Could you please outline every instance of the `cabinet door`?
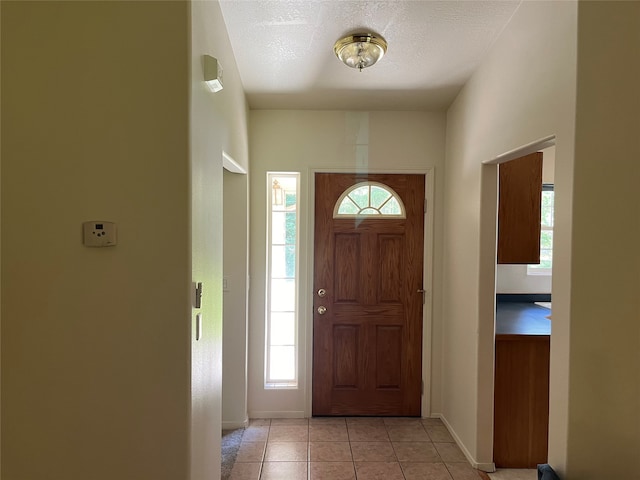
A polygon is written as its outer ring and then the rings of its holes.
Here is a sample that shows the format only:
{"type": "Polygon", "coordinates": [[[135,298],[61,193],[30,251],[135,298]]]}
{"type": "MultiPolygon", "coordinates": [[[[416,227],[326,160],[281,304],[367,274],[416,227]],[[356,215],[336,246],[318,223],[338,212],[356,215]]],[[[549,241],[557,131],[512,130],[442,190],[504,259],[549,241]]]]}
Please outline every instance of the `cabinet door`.
{"type": "Polygon", "coordinates": [[[547,463],[549,408],[549,385],[550,337],[531,335],[497,335],[496,339],[495,362],[494,427],[494,462],[498,468],[535,468],[537,464],[547,463]]]}
{"type": "Polygon", "coordinates": [[[542,182],[542,152],[537,152],[499,165],[499,201],[498,224],[498,248],[497,259],[499,264],[540,264],[541,202],[542,182]]]}

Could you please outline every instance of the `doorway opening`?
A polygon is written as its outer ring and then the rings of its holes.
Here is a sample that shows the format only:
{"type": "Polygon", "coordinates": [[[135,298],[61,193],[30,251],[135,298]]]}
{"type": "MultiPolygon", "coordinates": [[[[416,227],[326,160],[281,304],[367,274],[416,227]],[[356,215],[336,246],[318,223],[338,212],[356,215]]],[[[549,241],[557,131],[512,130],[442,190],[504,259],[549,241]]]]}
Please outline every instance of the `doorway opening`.
{"type": "Polygon", "coordinates": [[[555,137],[549,137],[502,156],[489,163],[496,163],[499,167],[493,172],[497,190],[497,251],[494,265],[495,273],[495,290],[492,295],[494,306],[494,358],[493,419],[493,460],[497,468],[532,468],[547,461],[549,422],[549,381],[551,318],[553,200],[555,153],[555,137]],[[515,219],[516,229],[510,229],[515,219]]]}

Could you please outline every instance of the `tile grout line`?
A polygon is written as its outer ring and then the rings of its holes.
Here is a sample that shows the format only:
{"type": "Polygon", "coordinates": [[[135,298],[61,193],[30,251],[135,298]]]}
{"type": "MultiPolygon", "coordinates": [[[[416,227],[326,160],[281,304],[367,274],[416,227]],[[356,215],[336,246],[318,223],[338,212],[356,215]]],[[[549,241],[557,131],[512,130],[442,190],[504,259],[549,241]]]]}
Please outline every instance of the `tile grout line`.
{"type": "MultiPolygon", "coordinates": [[[[406,442],[429,443],[435,449],[436,455],[442,465],[451,479],[455,477],[450,465],[445,461],[440,452],[436,447],[436,442],[429,432],[428,427],[423,421],[419,423],[421,430],[426,436],[427,440],[405,437],[403,433],[396,442],[393,441],[390,431],[394,426],[402,424],[388,423],[384,420],[377,425],[383,426],[386,440],[379,440],[371,439],[371,442],[389,443],[394,460],[395,459],[393,463],[397,464],[399,472],[403,479],[407,478],[397,450],[398,444],[406,442]]],[[[264,467],[267,462],[267,453],[270,445],[280,443],[272,436],[273,432],[271,427],[276,426],[281,426],[306,425],[306,448],[306,480],[311,480],[312,474],[311,444],[312,440],[312,436],[311,427],[315,424],[308,418],[305,423],[288,422],[286,421],[273,424],[272,419],[267,419],[268,423],[256,425],[266,427],[266,437],[258,471],[258,479],[262,479],[265,472],[264,467]]],[[[358,472],[356,466],[356,461],[354,456],[353,443],[358,441],[352,439],[352,431],[358,423],[354,422],[349,423],[346,418],[343,418],[344,423],[338,421],[337,425],[344,425],[349,451],[351,458],[350,464],[356,479],[358,478],[358,472]]],[[[318,440],[319,443],[328,443],[343,442],[339,439],[328,440],[318,440]]],[[[484,480],[487,478],[478,473],[479,480],[484,480]]],[[[448,444],[448,441],[441,439],[440,443],[448,444]]],[[[321,422],[317,422],[319,427],[325,424],[321,422]]],[[[361,441],[366,443],[369,440],[362,438],[361,441]]],[[[280,439],[280,442],[287,443],[285,439],[280,439]]],[[[462,463],[451,460],[452,464],[462,463]]],[[[408,459],[408,463],[416,463],[408,459]]],[[[282,460],[295,462],[297,460],[282,460]]],[[[328,421],[326,425],[333,425],[328,421]]],[[[279,462],[276,458],[273,462],[279,462]]],[[[342,460],[335,460],[341,463],[342,460]]],[[[368,424],[363,422],[363,426],[368,424]]],[[[370,460],[372,463],[376,460],[370,460]]],[[[421,463],[418,459],[417,463],[421,463]]],[[[366,463],[370,461],[363,461],[366,463]]]]}

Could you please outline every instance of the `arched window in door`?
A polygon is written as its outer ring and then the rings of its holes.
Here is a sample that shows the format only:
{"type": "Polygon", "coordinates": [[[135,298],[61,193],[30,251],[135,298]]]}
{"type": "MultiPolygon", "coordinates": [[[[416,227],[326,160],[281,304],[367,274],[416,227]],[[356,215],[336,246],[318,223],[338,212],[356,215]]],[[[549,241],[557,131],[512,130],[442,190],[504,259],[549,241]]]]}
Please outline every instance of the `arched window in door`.
{"type": "Polygon", "coordinates": [[[353,185],[342,194],[336,203],[334,210],[334,218],[347,217],[377,216],[397,218],[406,218],[405,209],[401,199],[394,190],[387,186],[377,182],[367,181],[353,185]]]}

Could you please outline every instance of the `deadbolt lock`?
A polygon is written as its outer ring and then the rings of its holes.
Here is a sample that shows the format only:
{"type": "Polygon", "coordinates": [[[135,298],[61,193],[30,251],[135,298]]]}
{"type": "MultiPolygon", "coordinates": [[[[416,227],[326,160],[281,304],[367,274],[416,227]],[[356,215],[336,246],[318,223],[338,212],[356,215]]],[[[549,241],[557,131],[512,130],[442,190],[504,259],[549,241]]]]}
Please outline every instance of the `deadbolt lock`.
{"type": "Polygon", "coordinates": [[[322,288],[317,291],[317,295],[322,298],[326,296],[326,290],[322,288]]]}

